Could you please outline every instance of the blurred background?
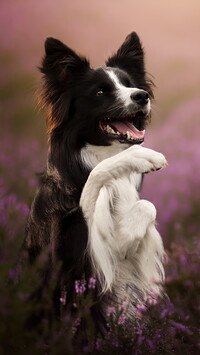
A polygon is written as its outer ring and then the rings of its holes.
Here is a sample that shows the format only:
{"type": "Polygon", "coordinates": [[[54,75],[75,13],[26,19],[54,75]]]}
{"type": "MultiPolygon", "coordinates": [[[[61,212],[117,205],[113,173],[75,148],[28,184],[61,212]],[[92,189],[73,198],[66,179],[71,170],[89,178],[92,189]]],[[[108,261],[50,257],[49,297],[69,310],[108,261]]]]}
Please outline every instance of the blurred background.
{"type": "MultiPolygon", "coordinates": [[[[0,217],[1,233],[5,244],[1,253],[1,262],[10,265],[15,258],[23,236],[24,223],[37,183],[36,173],[42,170],[46,160],[47,143],[44,114],[39,113],[35,103],[35,92],[39,85],[40,75],[37,68],[44,53],[43,44],[46,37],[52,36],[61,40],[81,54],[89,58],[93,67],[99,66],[120,46],[127,34],[134,30],[140,37],[146,51],[146,67],[156,85],[152,122],[146,134],[145,145],[165,154],[170,166],[162,171],[150,174],[145,178],[142,196],[155,203],[158,213],[158,228],[162,234],[165,245],[171,260],[167,268],[167,279],[169,283],[180,280],[188,293],[188,286],[184,284],[186,278],[190,285],[197,292],[197,278],[199,265],[196,256],[199,245],[200,215],[200,146],[199,142],[200,132],[200,4],[199,0],[170,0],[166,1],[154,0],[122,0],[72,0],[41,0],[0,0],[0,21],[1,25],[0,42],[0,112],[1,120],[0,139],[1,143],[0,156],[0,193],[1,197],[0,208],[0,217]]],[[[177,285],[173,285],[171,295],[178,300],[184,289],[179,290],[177,285]]],[[[197,305],[192,307],[194,314],[200,309],[197,305]]],[[[188,307],[188,298],[184,306],[188,307]]]]}
{"type": "MultiPolygon", "coordinates": [[[[161,173],[152,174],[145,179],[143,195],[153,201],[158,209],[158,219],[159,229],[163,232],[172,226],[171,217],[176,222],[176,214],[184,215],[184,221],[190,217],[192,198],[198,199],[198,189],[200,173],[199,161],[200,105],[200,48],[199,44],[200,28],[200,4],[198,0],[169,0],[165,2],[157,0],[140,1],[124,0],[97,1],[93,0],[61,0],[57,2],[49,0],[38,1],[12,0],[1,0],[0,11],[1,34],[0,39],[0,85],[1,145],[0,160],[4,170],[2,183],[24,203],[29,203],[31,199],[31,189],[35,187],[35,172],[42,169],[46,158],[46,137],[44,116],[38,112],[35,102],[35,93],[39,83],[40,75],[37,69],[44,53],[43,44],[46,37],[52,36],[61,40],[78,52],[88,57],[94,67],[101,65],[120,46],[127,34],[134,30],[138,33],[145,48],[147,70],[153,77],[156,87],[153,119],[146,137],[146,146],[164,152],[169,162],[169,167],[161,173]],[[22,183],[22,189],[18,189],[22,183]]],[[[195,222],[190,227],[193,233],[195,222]]]]}

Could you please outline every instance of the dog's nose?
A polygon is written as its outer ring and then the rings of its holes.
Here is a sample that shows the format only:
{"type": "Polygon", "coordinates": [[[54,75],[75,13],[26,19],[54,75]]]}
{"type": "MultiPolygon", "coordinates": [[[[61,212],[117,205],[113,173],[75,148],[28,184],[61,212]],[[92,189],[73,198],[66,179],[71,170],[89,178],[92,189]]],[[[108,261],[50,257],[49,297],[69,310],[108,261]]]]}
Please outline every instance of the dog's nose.
{"type": "Polygon", "coordinates": [[[149,99],[149,95],[148,92],[147,92],[143,90],[139,90],[135,91],[135,92],[131,94],[131,99],[137,103],[138,105],[142,106],[148,103],[149,99]]]}

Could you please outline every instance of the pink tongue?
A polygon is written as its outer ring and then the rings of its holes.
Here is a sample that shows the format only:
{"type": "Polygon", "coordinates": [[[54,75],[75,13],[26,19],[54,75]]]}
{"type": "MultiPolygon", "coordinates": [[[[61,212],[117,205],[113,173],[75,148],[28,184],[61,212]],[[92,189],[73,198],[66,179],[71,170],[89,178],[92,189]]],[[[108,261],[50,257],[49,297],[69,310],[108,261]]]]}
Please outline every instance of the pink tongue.
{"type": "Polygon", "coordinates": [[[121,134],[125,135],[127,134],[127,130],[130,134],[131,138],[136,139],[142,139],[144,137],[145,131],[146,130],[140,131],[134,126],[134,125],[129,122],[113,121],[115,122],[112,122],[111,126],[115,128],[121,134]]]}

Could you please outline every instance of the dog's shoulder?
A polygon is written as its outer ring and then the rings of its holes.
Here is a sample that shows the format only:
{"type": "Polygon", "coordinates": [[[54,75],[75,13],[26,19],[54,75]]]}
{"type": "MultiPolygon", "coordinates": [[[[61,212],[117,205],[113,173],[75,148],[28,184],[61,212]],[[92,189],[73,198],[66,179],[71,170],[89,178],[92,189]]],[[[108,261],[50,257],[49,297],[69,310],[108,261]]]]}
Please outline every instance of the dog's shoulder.
{"type": "Polygon", "coordinates": [[[35,195],[31,208],[31,215],[33,219],[41,225],[42,220],[45,224],[50,215],[59,213],[61,215],[62,213],[66,215],[71,213],[75,209],[77,208],[78,204],[74,197],[74,189],[70,184],[66,182],[61,179],[57,179],[52,175],[44,171],[39,177],[39,181],[38,188],[35,195]]]}

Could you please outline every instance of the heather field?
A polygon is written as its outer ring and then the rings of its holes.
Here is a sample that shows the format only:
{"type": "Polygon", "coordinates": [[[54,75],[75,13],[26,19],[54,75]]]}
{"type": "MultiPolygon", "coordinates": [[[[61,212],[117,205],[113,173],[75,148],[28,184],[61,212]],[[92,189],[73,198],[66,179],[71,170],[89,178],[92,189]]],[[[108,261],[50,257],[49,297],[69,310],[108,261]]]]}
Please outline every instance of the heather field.
{"type": "Polygon", "coordinates": [[[197,354],[200,350],[200,304],[199,300],[200,288],[199,280],[200,266],[199,260],[200,248],[200,129],[200,49],[199,45],[200,23],[200,4],[198,0],[171,0],[165,1],[153,0],[136,2],[132,0],[115,0],[98,2],[94,0],[61,0],[56,2],[52,0],[35,1],[15,0],[1,0],[0,7],[0,117],[1,121],[0,138],[1,143],[0,156],[0,294],[0,354],[95,354],[197,354]],[[133,30],[137,31],[141,38],[145,48],[148,70],[152,75],[156,86],[152,121],[147,131],[145,145],[165,154],[169,164],[166,169],[145,176],[142,197],[153,202],[157,209],[157,226],[162,235],[168,258],[165,266],[167,298],[155,304],[151,304],[145,309],[138,307],[138,325],[132,328],[125,328],[124,307],[123,303],[118,310],[117,320],[113,320],[113,310],[109,309],[110,331],[105,339],[94,339],[93,332],[94,327],[88,311],[89,306],[94,302],[94,279],[87,285],[77,279],[75,304],[77,308],[77,314],[73,319],[69,316],[65,299],[61,299],[62,314],[61,319],[57,319],[52,310],[51,294],[54,286],[53,281],[39,303],[36,298],[30,298],[37,286],[37,274],[46,260],[42,254],[32,271],[27,270],[19,287],[13,286],[14,266],[23,237],[25,222],[33,196],[37,186],[37,174],[44,168],[47,152],[47,141],[44,114],[37,109],[35,99],[40,77],[37,67],[43,54],[43,42],[48,35],[59,38],[78,51],[90,58],[93,66],[101,65],[106,58],[117,49],[128,33],[133,30]],[[43,317],[36,328],[30,328],[29,321],[32,313],[37,314],[42,312],[43,317]],[[88,325],[87,335],[77,331],[82,316],[88,325]]]}

